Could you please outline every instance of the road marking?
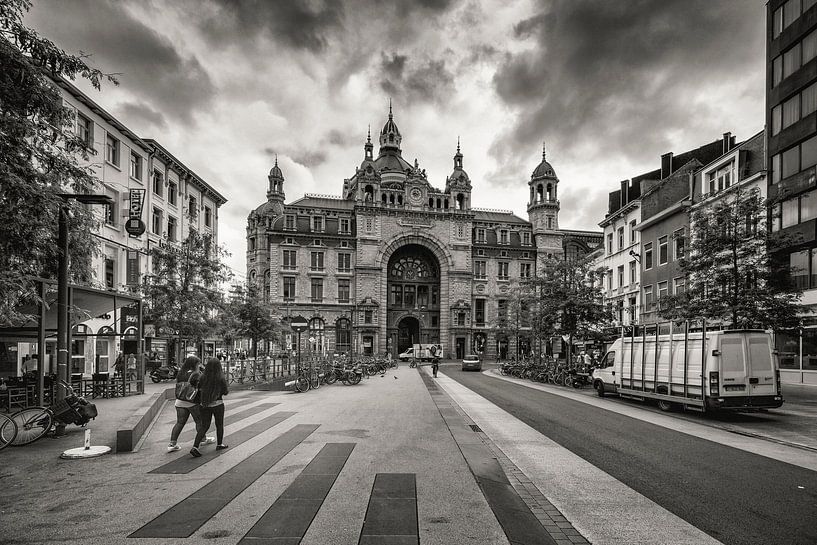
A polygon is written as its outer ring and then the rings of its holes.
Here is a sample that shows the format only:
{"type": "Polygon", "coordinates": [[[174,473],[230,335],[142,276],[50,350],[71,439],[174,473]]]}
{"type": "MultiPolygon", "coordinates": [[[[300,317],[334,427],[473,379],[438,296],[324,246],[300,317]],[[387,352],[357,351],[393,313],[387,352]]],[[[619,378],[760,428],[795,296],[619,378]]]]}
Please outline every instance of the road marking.
{"type": "Polygon", "coordinates": [[[439,374],[437,382],[465,412],[508,457],[591,543],[631,545],[638,544],[671,543],[675,545],[715,545],[720,543],[705,533],[548,438],[476,393],[443,374],[439,374]]]}
{"type": "MultiPolygon", "coordinates": [[[[228,405],[225,407],[225,411],[231,411],[226,413],[224,420],[224,427],[228,426],[273,407],[281,404],[279,403],[262,403],[236,413],[231,412],[235,405],[228,405]]],[[[183,432],[179,438],[179,442],[183,442],[192,441],[195,437],[196,431],[194,429],[183,432]]],[[[211,421],[211,430],[215,424],[211,421]]]]}
{"type": "Polygon", "coordinates": [[[241,545],[282,543],[295,545],[300,542],[307,531],[355,446],[355,443],[327,443],[238,543],[241,545]]]}
{"type": "Polygon", "coordinates": [[[284,433],[250,456],[233,467],[128,536],[130,537],[188,538],[198,529],[317,429],[320,424],[299,424],[284,433]]]}
{"type": "Polygon", "coordinates": [[[419,545],[416,482],[416,475],[412,473],[377,473],[375,477],[358,545],[419,545]]]}
{"type": "Polygon", "coordinates": [[[759,438],[736,433],[720,428],[697,423],[667,415],[655,413],[636,407],[614,403],[600,398],[579,394],[565,388],[555,386],[551,387],[526,380],[503,376],[491,370],[483,371],[484,375],[573,400],[689,435],[756,454],[817,472],[817,457],[814,452],[759,438]]]}
{"type": "MultiPolygon", "coordinates": [[[[259,421],[249,425],[225,437],[224,442],[232,448],[254,438],[268,429],[282,422],[298,413],[292,412],[277,412],[259,421]]],[[[221,455],[226,454],[229,450],[215,450],[210,452],[204,450],[203,456],[196,458],[184,455],[148,472],[152,474],[186,474],[221,455]]]]}

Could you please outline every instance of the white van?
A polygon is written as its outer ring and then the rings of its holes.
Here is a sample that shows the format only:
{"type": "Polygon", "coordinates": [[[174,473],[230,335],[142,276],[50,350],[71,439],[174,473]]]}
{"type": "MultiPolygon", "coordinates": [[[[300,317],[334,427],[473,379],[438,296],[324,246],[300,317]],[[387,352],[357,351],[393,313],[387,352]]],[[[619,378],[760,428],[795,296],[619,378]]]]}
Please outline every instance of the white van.
{"type": "Polygon", "coordinates": [[[442,349],[440,345],[428,344],[414,344],[413,346],[408,348],[397,356],[400,361],[408,361],[412,360],[423,361],[432,361],[442,359],[442,349]]]}
{"type": "Polygon", "coordinates": [[[660,409],[666,411],[680,406],[703,411],[716,409],[739,410],[780,407],[783,403],[777,360],[769,333],[761,330],[732,330],[665,335],[648,334],[623,336],[615,341],[602,360],[600,367],[593,372],[593,384],[599,396],[612,394],[639,399],[656,399],[660,409]]]}

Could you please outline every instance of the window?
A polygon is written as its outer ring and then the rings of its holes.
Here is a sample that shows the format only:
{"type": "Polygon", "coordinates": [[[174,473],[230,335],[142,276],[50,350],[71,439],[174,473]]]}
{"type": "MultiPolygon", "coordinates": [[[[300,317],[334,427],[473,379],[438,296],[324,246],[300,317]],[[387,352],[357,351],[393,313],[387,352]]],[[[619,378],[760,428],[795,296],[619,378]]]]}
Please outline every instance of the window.
{"type": "Polygon", "coordinates": [[[415,304],[415,286],[408,285],[404,287],[404,306],[410,308],[414,308],[415,304]]]}
{"type": "Polygon", "coordinates": [[[678,229],[673,233],[674,249],[674,260],[679,260],[684,257],[685,245],[685,240],[684,229],[678,229]]]}
{"type": "Polygon", "coordinates": [[[508,279],[509,275],[508,271],[509,267],[509,262],[498,262],[498,279],[508,279]]]}
{"type": "Polygon", "coordinates": [[[175,242],[177,239],[177,231],[176,233],[177,222],[176,218],[168,217],[167,230],[167,237],[168,241],[175,242]]]}
{"type": "Polygon", "coordinates": [[[812,113],[817,110],[817,82],[804,89],[801,93],[801,116],[804,117],[812,113]]]}
{"type": "Polygon", "coordinates": [[[484,261],[478,260],[474,262],[474,277],[478,279],[486,279],[486,262],[484,261]]]}
{"type": "Polygon", "coordinates": [[[457,315],[456,324],[458,327],[462,327],[466,325],[466,316],[465,312],[458,312],[457,315]]]}
{"type": "Polygon", "coordinates": [[[620,265],[617,270],[618,276],[618,283],[619,287],[621,287],[625,286],[624,266],[620,265]]]}
{"type": "Polygon", "coordinates": [[[338,253],[338,272],[351,272],[351,253],[338,253]]]}
{"type": "MultiPolygon", "coordinates": [[[[158,170],[154,170],[153,175],[152,183],[152,187],[153,193],[161,197],[163,195],[164,177],[162,173],[158,170]]],[[[175,203],[175,191],[174,193],[174,205],[175,203]]]]}
{"type": "Polygon", "coordinates": [[[291,270],[296,269],[297,265],[297,250],[283,250],[283,269],[291,270]]]}
{"type": "Polygon", "coordinates": [[[207,227],[211,227],[212,225],[212,210],[209,206],[205,206],[204,209],[204,218],[205,226],[207,227]]]}
{"type": "Polygon", "coordinates": [[[197,217],[198,209],[198,205],[196,197],[191,195],[188,202],[188,211],[189,215],[193,218],[197,217]]]}
{"type": "Polygon", "coordinates": [[[130,156],[129,175],[130,177],[141,181],[142,177],[142,170],[143,160],[141,156],[133,151],[131,151],[130,156]]]}
{"type": "Polygon", "coordinates": [[[815,218],[817,218],[817,194],[811,193],[806,193],[799,196],[800,204],[800,223],[805,222],[815,218]]]}
{"type": "Polygon", "coordinates": [[[520,278],[530,278],[531,276],[531,264],[529,263],[521,263],[520,266],[520,278]]]}
{"type": "Polygon", "coordinates": [[[431,306],[433,307],[437,307],[439,299],[439,290],[438,286],[432,286],[431,295],[431,306]]]}
{"type": "Polygon", "coordinates": [[[800,119],[800,95],[796,95],[782,103],[782,128],[784,129],[792,125],[800,119]]]}
{"type": "Polygon", "coordinates": [[[402,285],[391,285],[391,302],[392,306],[398,307],[402,307],[402,285]]]}
{"type": "Polygon", "coordinates": [[[153,208],[152,217],[152,232],[158,235],[162,235],[162,228],[163,224],[162,217],[162,210],[155,208],[153,208]]]}
{"type": "Polygon", "coordinates": [[[350,280],[346,279],[339,279],[338,282],[338,303],[348,303],[350,300],[350,280]]]}
{"type": "Polygon", "coordinates": [[[778,55],[773,61],[772,65],[772,69],[773,87],[778,85],[782,80],[782,55],[778,55]]]}
{"type": "Polygon", "coordinates": [[[784,201],[782,204],[782,211],[781,216],[782,224],[782,228],[786,228],[795,225],[799,222],[798,211],[798,197],[784,201]]]}
{"type": "Polygon", "coordinates": [[[344,234],[348,234],[350,231],[350,220],[347,218],[341,218],[339,221],[339,232],[344,234]]]}
{"type": "Polygon", "coordinates": [[[485,299],[475,299],[474,316],[474,320],[476,325],[481,326],[485,325],[485,299]]]}
{"type": "Polygon", "coordinates": [[[115,274],[116,264],[115,259],[109,256],[105,257],[104,265],[105,285],[107,289],[115,289],[115,274]]]}
{"type": "Polygon", "coordinates": [[[630,225],[630,243],[635,243],[636,241],[636,236],[637,232],[635,228],[636,226],[636,220],[631,220],[630,225]]]}
{"type": "Polygon", "coordinates": [[[607,237],[607,253],[610,254],[613,252],[613,234],[608,232],[607,237]]]}
{"type": "Polygon", "coordinates": [[[315,232],[322,232],[323,230],[323,217],[321,216],[315,216],[311,219],[313,220],[312,225],[312,230],[315,232]]]}
{"type": "Polygon", "coordinates": [[[283,277],[283,296],[284,300],[290,301],[295,299],[296,289],[296,277],[283,277]]]}
{"type": "Polygon", "coordinates": [[[799,43],[782,54],[783,60],[782,77],[785,79],[801,67],[801,49],[799,43]]]}
{"type": "Polygon", "coordinates": [[[636,261],[630,261],[629,264],[629,281],[630,285],[634,285],[636,282],[636,276],[637,270],[636,265],[636,261]]]}
{"type": "Polygon", "coordinates": [[[91,120],[80,113],[77,113],[77,136],[82,143],[88,148],[93,148],[93,129],[94,125],[91,120]]]}
{"type": "Polygon", "coordinates": [[[253,237],[248,239],[248,250],[253,251],[256,249],[256,239],[253,237]]]}
{"type": "Polygon", "coordinates": [[[782,7],[783,12],[782,19],[782,29],[785,29],[789,26],[800,16],[801,11],[801,0],[788,0],[782,7]]]}
{"type": "Polygon", "coordinates": [[[653,245],[651,242],[644,245],[644,269],[648,270],[652,269],[653,265],[653,245]]]}
{"type": "Polygon", "coordinates": [[[646,311],[651,311],[653,306],[653,286],[646,286],[643,288],[644,296],[644,306],[646,311]]]}
{"type": "Polygon", "coordinates": [[[373,220],[370,218],[366,218],[366,230],[368,231],[372,231],[373,225],[373,220]]]}
{"type": "MultiPolygon", "coordinates": [[[[176,206],[177,202],[177,198],[178,190],[176,182],[169,181],[168,186],[167,199],[169,204],[176,206]]],[[[161,195],[161,192],[158,194],[161,195]]]]}
{"type": "Polygon", "coordinates": [[[623,249],[625,244],[624,240],[624,227],[619,227],[617,231],[618,235],[618,246],[619,250],[623,249]]]}
{"type": "Polygon", "coordinates": [[[477,228],[476,231],[476,242],[481,243],[485,243],[486,239],[486,232],[484,228],[477,228]]]}
{"type": "Polygon", "coordinates": [[[508,230],[500,230],[500,239],[499,243],[502,244],[508,244],[508,230]]]}
{"type": "Polygon", "coordinates": [[[287,230],[294,230],[295,228],[295,216],[293,215],[286,215],[285,218],[285,223],[284,228],[287,230]]]}
{"type": "Polygon", "coordinates": [[[324,252],[320,252],[312,251],[311,254],[311,270],[316,271],[324,271],[324,252]]]}
{"type": "Polygon", "coordinates": [[[372,324],[373,322],[373,311],[371,310],[364,310],[364,323],[367,324],[372,324]]]}
{"type": "Polygon", "coordinates": [[[323,278],[311,278],[311,302],[323,302],[323,278]]]}
{"type": "Polygon", "coordinates": [[[530,245],[531,243],[530,233],[528,232],[523,232],[522,235],[522,244],[525,245],[530,245]]]}
{"type": "Polygon", "coordinates": [[[772,118],[771,122],[772,128],[772,135],[776,135],[780,132],[782,123],[782,119],[781,115],[782,109],[781,105],[776,105],[772,110],[771,116],[772,118]]]}
{"type": "Polygon", "coordinates": [[[421,308],[428,306],[428,286],[421,285],[417,287],[417,306],[421,308]]]}
{"type": "Polygon", "coordinates": [[[112,204],[105,204],[103,207],[104,220],[105,224],[116,227],[117,223],[117,208],[119,199],[116,191],[107,190],[106,193],[112,200],[112,204]]]}
{"type": "Polygon", "coordinates": [[[685,291],[685,278],[681,277],[682,278],[674,278],[673,294],[677,295],[683,294],[685,291]]]}
{"type": "Polygon", "coordinates": [[[667,281],[663,281],[658,283],[658,299],[660,300],[666,298],[668,295],[668,283],[667,281]]]}
{"type": "Polygon", "coordinates": [[[804,65],[817,56],[817,31],[813,31],[802,40],[802,64],[804,65]]]}
{"type": "Polygon", "coordinates": [[[606,274],[607,284],[607,288],[608,290],[612,290],[614,289],[613,280],[613,271],[611,270],[607,270],[606,274]]]}
{"type": "Polygon", "coordinates": [[[458,238],[462,238],[464,235],[464,225],[462,224],[458,224],[457,227],[457,236],[458,238]]]}
{"type": "Polygon", "coordinates": [[[348,248],[349,246],[349,245],[348,241],[342,240],[344,241],[340,241],[340,247],[343,248],[348,248]]]}
{"type": "Polygon", "coordinates": [[[118,167],[119,166],[120,148],[120,141],[111,135],[109,133],[106,137],[106,151],[105,158],[107,162],[114,165],[118,167]]]}
{"type": "Polygon", "coordinates": [[[796,146],[782,153],[782,177],[786,178],[798,173],[800,169],[800,150],[799,146],[796,146]]]}
{"type": "Polygon", "coordinates": [[[809,255],[809,250],[804,250],[790,254],[790,258],[789,262],[791,279],[796,286],[801,289],[805,289],[809,287],[809,266],[810,262],[809,255]]]}

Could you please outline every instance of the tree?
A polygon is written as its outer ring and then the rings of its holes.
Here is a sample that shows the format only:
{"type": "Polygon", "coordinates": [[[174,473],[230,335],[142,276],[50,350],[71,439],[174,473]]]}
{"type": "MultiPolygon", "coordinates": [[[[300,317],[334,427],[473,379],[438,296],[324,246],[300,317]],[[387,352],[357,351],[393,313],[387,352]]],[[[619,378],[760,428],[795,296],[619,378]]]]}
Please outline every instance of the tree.
{"type": "Polygon", "coordinates": [[[516,348],[515,353],[516,358],[520,356],[520,338],[530,338],[530,291],[526,285],[519,285],[510,290],[506,298],[501,300],[497,319],[492,329],[496,338],[515,339],[516,348]]]}
{"type": "Polygon", "coordinates": [[[257,358],[259,341],[278,342],[282,339],[284,328],[274,317],[276,308],[268,302],[261,292],[262,291],[257,284],[250,282],[244,287],[238,286],[231,301],[230,308],[227,314],[234,317],[237,335],[252,340],[252,356],[257,358]]]}
{"type": "Polygon", "coordinates": [[[770,232],[764,220],[769,205],[757,188],[749,189],[738,185],[732,193],[709,206],[695,211],[691,217],[691,241],[680,263],[686,279],[686,289],[684,293],[663,298],[658,301],[660,314],[666,318],[678,320],[703,318],[736,328],[755,328],[774,329],[794,327],[798,323],[797,313],[801,290],[791,281],[787,263],[778,262],[771,257],[779,250],[792,244],[792,237],[770,232]]]}
{"type": "Polygon", "coordinates": [[[211,235],[202,235],[192,229],[187,238],[179,244],[167,243],[153,247],[150,252],[154,273],[146,275],[141,289],[145,300],[145,321],[154,324],[159,329],[170,329],[177,338],[176,352],[177,362],[181,362],[182,340],[200,342],[216,329],[217,314],[225,306],[223,295],[219,289],[220,285],[230,279],[230,272],[221,260],[227,253],[215,243],[211,235]]]}
{"type": "MultiPolygon", "coordinates": [[[[117,84],[115,78],[87,65],[84,57],[69,54],[22,23],[23,14],[30,8],[29,0],[0,0],[0,324],[18,324],[29,318],[20,311],[21,305],[38,300],[34,277],[55,278],[60,255],[57,242],[59,209],[63,204],[60,193],[89,193],[98,187],[98,182],[90,168],[84,165],[92,151],[73,131],[74,114],[62,105],[59,91],[53,82],[62,78],[84,77],[98,90],[104,80],[117,84]]],[[[97,222],[89,208],[69,201],[69,247],[70,281],[87,284],[92,278],[91,259],[97,251],[98,243],[95,237],[97,222]]]]}
{"type": "Polygon", "coordinates": [[[534,278],[529,282],[536,295],[536,302],[531,319],[532,327],[540,334],[553,334],[568,336],[568,362],[571,357],[573,339],[577,337],[586,339],[602,337],[604,328],[610,324],[612,317],[603,304],[601,281],[604,270],[593,270],[589,257],[568,260],[558,259],[548,260],[534,278]]]}

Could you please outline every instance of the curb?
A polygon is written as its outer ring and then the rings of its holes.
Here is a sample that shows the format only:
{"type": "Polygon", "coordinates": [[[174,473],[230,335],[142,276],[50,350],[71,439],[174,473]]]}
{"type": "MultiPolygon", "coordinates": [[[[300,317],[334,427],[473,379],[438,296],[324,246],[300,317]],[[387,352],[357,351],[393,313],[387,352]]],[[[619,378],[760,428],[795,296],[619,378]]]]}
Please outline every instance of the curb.
{"type": "Polygon", "coordinates": [[[117,429],[115,453],[132,452],[139,441],[159,412],[165,401],[175,396],[175,388],[169,388],[163,391],[155,393],[140,407],[117,429]]]}

